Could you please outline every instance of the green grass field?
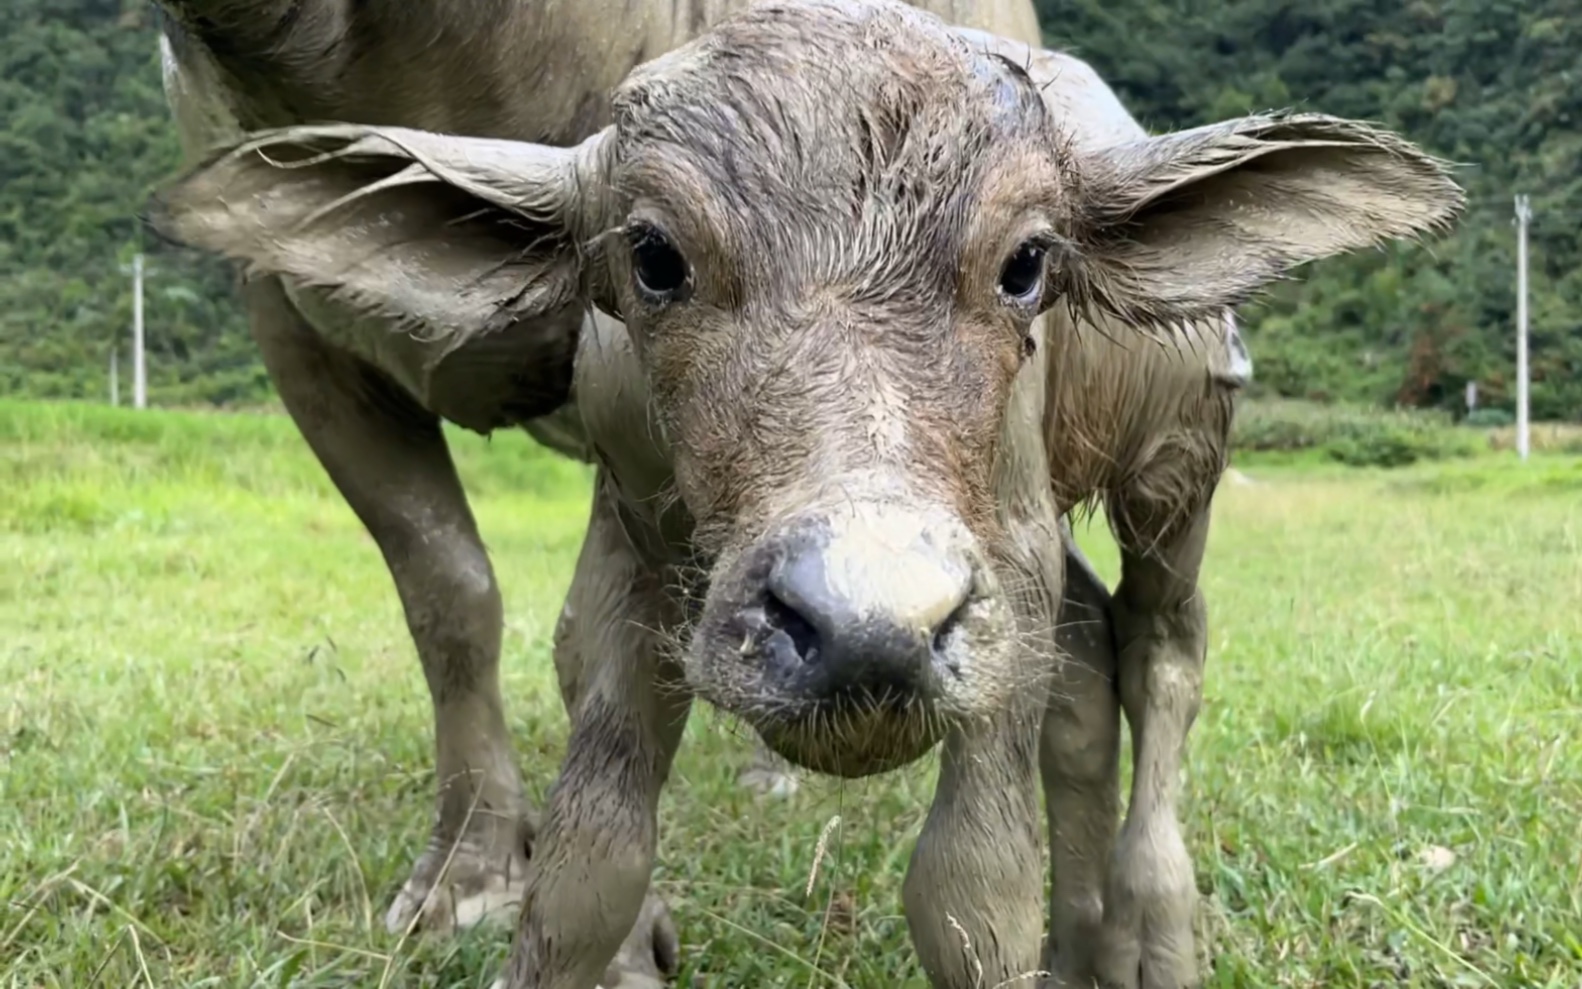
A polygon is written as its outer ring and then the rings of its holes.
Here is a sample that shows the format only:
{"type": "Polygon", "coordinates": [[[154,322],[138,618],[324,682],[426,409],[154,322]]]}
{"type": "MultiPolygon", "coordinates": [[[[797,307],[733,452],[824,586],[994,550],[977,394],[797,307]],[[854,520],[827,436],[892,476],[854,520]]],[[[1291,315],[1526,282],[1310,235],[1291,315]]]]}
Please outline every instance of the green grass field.
{"type": "MultiPolygon", "coordinates": [[[[428,698],[379,554],[282,417],[126,411],[0,402],[0,856],[0,986],[487,987],[508,944],[497,930],[446,941],[389,937],[380,916],[426,833],[432,784],[428,698]]],[[[1197,865],[1211,986],[1579,987],[1582,971],[1582,459],[1488,457],[1392,471],[1240,463],[1260,484],[1223,486],[1205,577],[1213,628],[1205,707],[1192,736],[1184,814],[1197,865]]],[[[901,874],[931,792],[933,763],[860,784],[812,780],[791,801],[760,803],[733,783],[749,745],[723,718],[696,716],[663,805],[658,887],[670,896],[684,940],[683,986],[924,987],[898,910],[901,874]],[[807,896],[819,835],[837,813],[841,819],[807,896]]],[[[541,454],[525,437],[457,437],[459,459],[507,596],[506,691],[522,764],[536,798],[550,782],[566,736],[547,646],[585,518],[586,470],[541,454]]],[[[1099,568],[1113,580],[1115,552],[1100,528],[1081,534],[1099,568]]]]}

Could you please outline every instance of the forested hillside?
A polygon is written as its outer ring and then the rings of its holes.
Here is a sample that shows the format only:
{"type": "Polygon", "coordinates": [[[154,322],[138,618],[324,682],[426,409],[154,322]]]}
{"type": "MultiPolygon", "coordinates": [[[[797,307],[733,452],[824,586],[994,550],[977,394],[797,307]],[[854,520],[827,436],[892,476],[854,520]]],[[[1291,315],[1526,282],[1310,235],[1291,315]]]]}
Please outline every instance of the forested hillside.
{"type": "MultiPolygon", "coordinates": [[[[1582,418],[1582,22],[1576,0],[1037,0],[1048,41],[1092,61],[1150,129],[1164,130],[1263,109],[1292,106],[1378,120],[1464,165],[1472,204],[1458,234],[1428,249],[1402,248],[1317,265],[1246,311],[1260,390],[1294,397],[1456,406],[1467,378],[1478,379],[1484,404],[1508,406],[1512,399],[1514,272],[1513,192],[1532,195],[1532,331],[1535,418],[1582,418]]],[[[127,340],[132,300],[123,267],[140,244],[149,252],[147,310],[152,401],[240,403],[267,396],[268,387],[246,334],[226,269],[212,261],[142,238],[136,217],[152,185],[178,167],[177,144],[161,94],[153,17],[146,0],[0,0],[0,393],[64,397],[103,396],[111,346],[127,340]]]]}
{"type": "Polygon", "coordinates": [[[1532,199],[1530,312],[1534,417],[1582,419],[1582,7],[1573,0],[1037,0],[1047,39],[1091,61],[1145,125],[1158,131],[1288,105],[1382,122],[1461,165],[1471,204],[1456,236],[1437,242],[1433,250],[1403,248],[1320,263],[1246,311],[1259,388],[1288,396],[1458,406],[1468,377],[1478,380],[1483,404],[1508,405],[1514,401],[1515,238],[1512,194],[1525,191],[1532,199]]]}
{"type": "MultiPolygon", "coordinates": [[[[129,390],[130,277],[121,271],[141,242],[138,216],[152,187],[179,167],[179,146],[162,95],[153,10],[145,0],[0,0],[0,393],[60,397],[104,396],[110,347],[121,344],[123,399],[129,390]]],[[[146,303],[150,397],[155,403],[252,401],[267,395],[267,383],[234,298],[231,276],[224,265],[190,252],[166,250],[150,237],[146,303]]]]}

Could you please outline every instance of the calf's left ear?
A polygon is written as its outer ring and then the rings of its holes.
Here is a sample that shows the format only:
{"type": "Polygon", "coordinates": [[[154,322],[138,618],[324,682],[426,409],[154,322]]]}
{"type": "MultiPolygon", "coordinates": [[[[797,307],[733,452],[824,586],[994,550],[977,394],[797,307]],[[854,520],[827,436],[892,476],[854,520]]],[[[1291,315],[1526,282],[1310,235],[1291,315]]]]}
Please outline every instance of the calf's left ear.
{"type": "Polygon", "coordinates": [[[1304,262],[1448,228],[1464,204],[1464,192],[1450,177],[1449,166],[1398,136],[1360,122],[1315,114],[1252,117],[1076,153],[1072,256],[1066,260],[1055,285],[1080,306],[1091,307],[1136,324],[1162,325],[1216,316],[1304,262]]]}

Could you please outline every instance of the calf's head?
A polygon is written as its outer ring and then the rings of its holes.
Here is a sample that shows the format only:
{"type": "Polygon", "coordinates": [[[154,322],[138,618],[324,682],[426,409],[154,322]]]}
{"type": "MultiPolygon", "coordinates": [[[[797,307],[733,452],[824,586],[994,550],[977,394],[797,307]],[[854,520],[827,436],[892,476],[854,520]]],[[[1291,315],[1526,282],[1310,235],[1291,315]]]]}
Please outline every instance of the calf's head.
{"type": "Polygon", "coordinates": [[[165,194],[165,226],[175,237],[243,259],[254,270],[329,289],[343,301],[459,346],[484,333],[536,335],[545,359],[521,371],[547,410],[565,399],[567,358],[589,303],[624,318],[674,458],[675,480],[710,574],[687,658],[688,677],[703,695],[743,715],[783,754],[815,769],[856,776],[911,761],[951,722],[990,714],[1033,678],[1019,657],[1009,588],[1022,578],[996,489],[1007,429],[1032,427],[1010,416],[1013,391],[1038,373],[1036,317],[1056,302],[1115,315],[1141,328],[1215,315],[1299,263],[1444,225],[1461,203],[1442,166],[1404,141],[1361,124],[1318,115],[1254,117],[1084,153],[1022,69],[931,17],[893,0],[783,0],[760,3],[687,46],[637,69],[613,96],[614,124],[573,149],[348,125],[294,128],[254,136],[214,158],[165,194]]]}

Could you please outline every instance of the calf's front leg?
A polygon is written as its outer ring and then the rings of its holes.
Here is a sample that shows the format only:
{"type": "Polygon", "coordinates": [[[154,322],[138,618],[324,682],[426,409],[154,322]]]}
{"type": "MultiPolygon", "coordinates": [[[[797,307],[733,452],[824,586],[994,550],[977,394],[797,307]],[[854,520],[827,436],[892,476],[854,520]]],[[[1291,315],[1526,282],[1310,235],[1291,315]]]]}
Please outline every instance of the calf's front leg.
{"type": "Polygon", "coordinates": [[[945,737],[935,797],[913,853],[903,888],[903,904],[914,946],[934,989],[983,989],[1032,983],[1038,977],[1043,927],[1037,791],[1038,740],[1048,678],[1057,659],[1054,638],[1063,569],[1060,538],[1053,520],[1047,526],[1022,521],[1021,545],[1027,555],[1014,600],[1021,633],[1018,647],[1025,650],[1020,674],[1027,681],[1012,693],[1009,705],[989,722],[958,727],[945,737]]]}
{"type": "Polygon", "coordinates": [[[1119,812],[1120,703],[1116,683],[1116,658],[1110,594],[1077,546],[1067,525],[1061,524],[1066,546],[1064,594],[1057,636],[1062,656],[1052,683],[1042,728],[1040,760],[1049,830],[1051,872],[1048,989],[1091,989],[1096,980],[1095,961],[1103,919],[1105,879],[1115,841],[1119,812]]]}
{"type": "Polygon", "coordinates": [[[1177,817],[1180,774],[1190,728],[1200,708],[1207,636],[1206,611],[1197,583],[1210,521],[1207,503],[1193,517],[1144,550],[1136,548],[1143,540],[1126,539],[1122,551],[1122,579],[1112,603],[1119,654],[1120,696],[1132,733],[1134,776],[1126,819],[1115,847],[1105,892],[1105,916],[1098,969],[1104,985],[1127,989],[1178,989],[1197,984],[1192,922],[1197,897],[1193,866],[1177,817]]]}
{"type": "Polygon", "coordinates": [[[505,989],[610,989],[657,985],[659,973],[674,970],[675,947],[661,906],[647,896],[657,842],[657,805],[691,707],[678,669],[662,658],[658,631],[672,622],[662,574],[638,557],[623,532],[608,479],[599,477],[593,514],[574,578],[556,658],[572,726],[566,757],[550,796],[529,867],[518,932],[503,982],[505,989]]]}
{"type": "Polygon", "coordinates": [[[934,989],[987,989],[1033,979],[1038,971],[1042,926],[1035,767],[1039,710],[1034,706],[1021,706],[981,732],[954,731],[944,740],[937,794],[913,854],[903,888],[903,903],[912,941],[934,989]]]}

